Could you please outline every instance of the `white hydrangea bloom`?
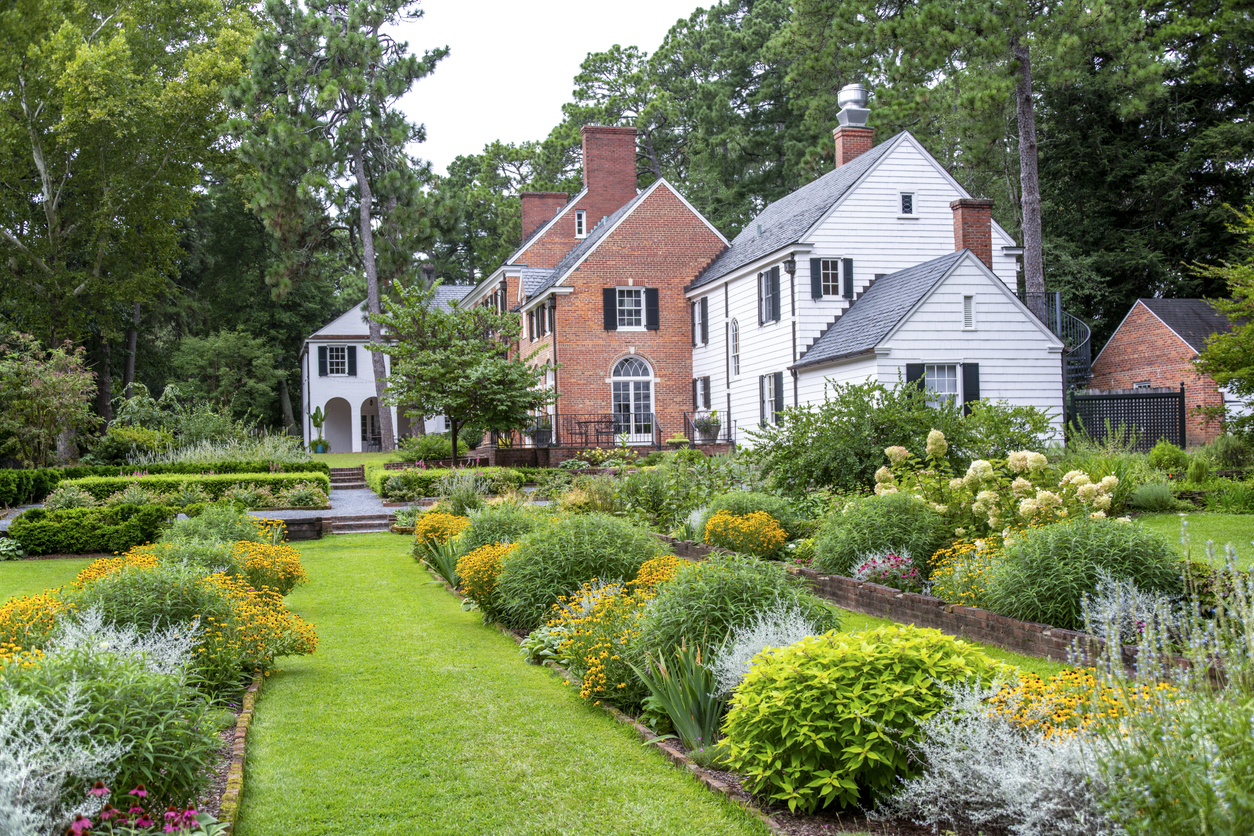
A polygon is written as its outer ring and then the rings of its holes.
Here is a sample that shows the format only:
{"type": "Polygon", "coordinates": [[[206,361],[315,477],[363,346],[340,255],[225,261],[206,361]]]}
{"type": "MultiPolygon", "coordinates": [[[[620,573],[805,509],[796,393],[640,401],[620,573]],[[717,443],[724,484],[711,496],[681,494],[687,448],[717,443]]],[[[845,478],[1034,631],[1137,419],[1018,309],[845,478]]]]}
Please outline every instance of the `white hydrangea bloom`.
{"type": "Polygon", "coordinates": [[[948,449],[948,443],[942,431],[934,429],[929,432],[926,442],[926,456],[938,458],[944,456],[948,449]]]}
{"type": "Polygon", "coordinates": [[[1008,464],[1011,470],[1017,473],[1025,471],[1028,467],[1028,451],[1016,451],[1010,453],[1008,457],[1008,464]]]}
{"type": "Polygon", "coordinates": [[[1048,466],[1048,460],[1046,456],[1038,452],[1028,452],[1028,469],[1034,471],[1043,469],[1048,466]]]}
{"type": "Polygon", "coordinates": [[[896,486],[881,484],[877,484],[874,491],[876,495],[889,495],[898,493],[898,490],[896,486]]]}
{"type": "Polygon", "coordinates": [[[1027,495],[1035,489],[1030,481],[1022,477],[1016,477],[1011,485],[1012,493],[1017,497],[1022,497],[1027,495]]]}
{"type": "Polygon", "coordinates": [[[1093,502],[1093,508],[1103,511],[1110,509],[1112,502],[1111,497],[1107,495],[1099,495],[1093,502]]]}
{"type": "Polygon", "coordinates": [[[1077,495],[1080,500],[1091,505],[1100,493],[1100,486],[1091,483],[1080,486],[1077,491],[1077,495]]]}
{"type": "Polygon", "coordinates": [[[1092,512],[1089,516],[1095,519],[1101,519],[1106,518],[1106,514],[1104,510],[1097,510],[1099,511],[1092,512]]]}
{"type": "Polygon", "coordinates": [[[876,472],[874,477],[877,484],[894,484],[894,479],[893,474],[887,466],[881,466],[876,472]]]}
{"type": "Polygon", "coordinates": [[[1064,475],[1059,484],[1060,487],[1073,484],[1078,486],[1090,483],[1091,481],[1087,474],[1080,470],[1073,470],[1064,475]]]}
{"type": "Polygon", "coordinates": [[[1061,498],[1055,493],[1044,490],[1039,490],[1035,498],[1038,508],[1044,511],[1048,511],[1060,507],[1062,503],[1061,498]]]}
{"type": "Polygon", "coordinates": [[[905,461],[910,455],[908,450],[904,446],[895,445],[885,448],[884,453],[893,465],[897,465],[905,461]]]}
{"type": "Polygon", "coordinates": [[[1112,475],[1108,475],[1101,480],[1098,484],[1102,491],[1109,493],[1117,487],[1120,481],[1117,476],[1112,475]]]}
{"type": "Polygon", "coordinates": [[[954,478],[949,481],[948,486],[951,491],[956,491],[962,488],[964,484],[964,480],[961,478],[954,478]]]}
{"type": "Polygon", "coordinates": [[[1039,511],[1037,504],[1034,500],[1029,498],[1021,501],[1018,509],[1019,515],[1025,518],[1029,518],[1035,515],[1039,511]]]}

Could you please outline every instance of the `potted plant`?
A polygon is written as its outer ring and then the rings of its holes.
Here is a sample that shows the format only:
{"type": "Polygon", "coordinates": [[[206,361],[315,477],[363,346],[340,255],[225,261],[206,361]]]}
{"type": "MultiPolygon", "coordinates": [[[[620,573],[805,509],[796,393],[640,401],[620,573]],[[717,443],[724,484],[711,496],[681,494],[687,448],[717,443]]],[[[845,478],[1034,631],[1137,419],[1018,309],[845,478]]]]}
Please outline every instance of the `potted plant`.
{"type": "Polygon", "coordinates": [[[536,447],[546,447],[551,445],[552,441],[552,424],[550,416],[544,414],[536,417],[532,425],[528,430],[528,434],[530,434],[536,447]]]}
{"type": "Polygon", "coordinates": [[[721,427],[721,422],[717,415],[717,409],[708,413],[704,413],[694,418],[693,423],[694,427],[700,435],[700,440],[704,442],[711,442],[717,439],[718,434],[721,427]]]}
{"type": "Polygon", "coordinates": [[[322,453],[329,452],[330,446],[328,442],[323,438],[322,429],[325,422],[326,416],[321,407],[319,405],[309,416],[312,424],[318,433],[318,437],[311,443],[313,453],[322,453]]]}

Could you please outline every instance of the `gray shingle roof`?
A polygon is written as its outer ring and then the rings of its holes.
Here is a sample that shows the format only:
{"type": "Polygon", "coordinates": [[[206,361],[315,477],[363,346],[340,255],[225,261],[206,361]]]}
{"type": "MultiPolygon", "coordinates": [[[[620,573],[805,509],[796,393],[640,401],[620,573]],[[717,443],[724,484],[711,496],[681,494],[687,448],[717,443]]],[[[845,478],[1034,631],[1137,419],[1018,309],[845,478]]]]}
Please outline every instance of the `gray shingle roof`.
{"type": "Polygon", "coordinates": [[[529,268],[524,267],[521,271],[521,279],[524,295],[528,297],[541,287],[547,279],[551,276],[552,270],[547,269],[529,268]]]}
{"type": "Polygon", "coordinates": [[[528,299],[538,296],[552,287],[588,252],[599,242],[618,220],[630,212],[649,191],[647,190],[637,195],[613,213],[600,221],[579,244],[572,249],[555,267],[547,279],[528,295],[528,299]]]}
{"type": "Polygon", "coordinates": [[[1227,332],[1231,326],[1226,316],[1218,312],[1205,299],[1168,299],[1146,298],[1137,300],[1144,305],[1192,348],[1199,352],[1204,348],[1207,340],[1212,334],[1227,332]]]}
{"type": "Polygon", "coordinates": [[[798,368],[826,363],[872,351],[902,319],[943,277],[969,251],[959,250],[883,277],[874,281],[861,297],[857,299],[791,368],[798,368]]]}
{"type": "Polygon", "coordinates": [[[438,286],[435,290],[431,305],[434,307],[439,307],[449,311],[452,302],[461,300],[472,288],[465,285],[456,285],[448,284],[438,286]]]}
{"type": "Polygon", "coordinates": [[[742,266],[798,241],[897,141],[898,135],[769,205],[735,237],[729,248],[713,262],[689,285],[689,289],[700,287],[732,272],[742,266]],[[758,234],[759,225],[763,233],[758,234]]]}

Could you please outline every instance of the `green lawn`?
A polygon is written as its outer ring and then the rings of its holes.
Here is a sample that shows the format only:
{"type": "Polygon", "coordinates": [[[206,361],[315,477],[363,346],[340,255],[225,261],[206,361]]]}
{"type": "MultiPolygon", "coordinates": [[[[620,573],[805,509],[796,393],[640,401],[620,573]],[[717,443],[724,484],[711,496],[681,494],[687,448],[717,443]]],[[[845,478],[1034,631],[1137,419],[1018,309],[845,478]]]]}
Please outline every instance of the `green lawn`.
{"type": "Polygon", "coordinates": [[[765,834],[760,824],[640,743],[634,733],[585,703],[553,671],[523,664],[514,641],[482,625],[479,615],[461,611],[459,603],[414,563],[404,538],[386,535],[346,535],[298,545],[312,581],[288,596],[291,607],[318,627],[321,643],[316,655],[291,660],[266,683],[250,733],[244,800],[237,836],[355,834],[765,834]]]}
{"type": "Polygon", "coordinates": [[[372,453],[335,453],[311,454],[314,461],[324,462],[330,467],[336,468],[341,467],[350,467],[378,462],[386,462],[392,460],[396,454],[376,452],[372,453]]]}
{"type": "Polygon", "coordinates": [[[32,560],[0,561],[0,604],[11,597],[35,594],[49,588],[62,586],[71,582],[85,566],[93,561],[88,558],[66,558],[50,560],[32,560]]]}
{"type": "Polygon", "coordinates": [[[1165,536],[1183,555],[1183,549],[1180,544],[1182,519],[1186,519],[1193,559],[1205,559],[1207,540],[1214,542],[1220,555],[1225,544],[1232,543],[1237,550],[1238,566],[1248,569],[1254,566],[1254,514],[1231,514],[1194,512],[1183,515],[1171,512],[1139,515],[1137,520],[1153,530],[1165,536]]]}

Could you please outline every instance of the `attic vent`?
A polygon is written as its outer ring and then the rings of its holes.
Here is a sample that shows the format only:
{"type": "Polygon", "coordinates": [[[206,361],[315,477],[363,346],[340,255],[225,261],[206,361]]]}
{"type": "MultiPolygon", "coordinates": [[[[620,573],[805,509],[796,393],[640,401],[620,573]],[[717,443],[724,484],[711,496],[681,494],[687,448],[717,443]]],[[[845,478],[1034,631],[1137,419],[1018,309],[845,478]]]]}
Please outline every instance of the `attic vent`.
{"type": "Polygon", "coordinates": [[[967,295],[963,297],[963,329],[974,329],[975,321],[974,296],[967,295]]]}
{"type": "Polygon", "coordinates": [[[763,230],[762,226],[759,222],[757,225],[757,235],[760,236],[763,234],[763,230]]]}

